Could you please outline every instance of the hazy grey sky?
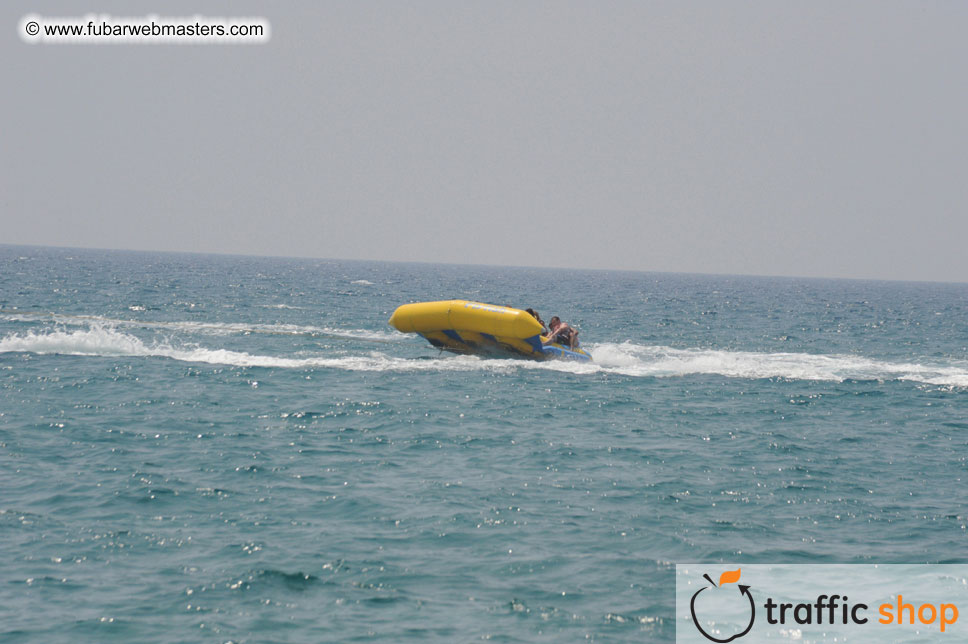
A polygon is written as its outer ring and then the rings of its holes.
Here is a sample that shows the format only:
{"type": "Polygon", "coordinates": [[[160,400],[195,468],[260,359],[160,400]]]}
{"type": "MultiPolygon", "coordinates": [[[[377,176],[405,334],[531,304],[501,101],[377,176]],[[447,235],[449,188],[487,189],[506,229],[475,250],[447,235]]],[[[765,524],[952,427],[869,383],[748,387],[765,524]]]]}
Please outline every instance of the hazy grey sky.
{"type": "Polygon", "coordinates": [[[0,243],[348,258],[700,272],[968,281],[968,2],[331,2],[95,2],[85,3],[6,2],[2,5],[0,172],[0,243]],[[18,21],[26,13],[79,16],[91,12],[119,15],[266,16],[273,28],[268,45],[28,45],[19,38],[18,21]]]}

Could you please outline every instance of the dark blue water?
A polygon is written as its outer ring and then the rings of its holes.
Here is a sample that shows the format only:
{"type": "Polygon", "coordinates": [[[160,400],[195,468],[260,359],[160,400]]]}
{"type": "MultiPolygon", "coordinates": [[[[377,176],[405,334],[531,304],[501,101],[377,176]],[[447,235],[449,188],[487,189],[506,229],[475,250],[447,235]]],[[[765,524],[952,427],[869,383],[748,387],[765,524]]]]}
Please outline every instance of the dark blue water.
{"type": "Polygon", "coordinates": [[[505,641],[673,641],[676,561],[817,562],[966,562],[965,479],[968,469],[968,285],[900,283],[575,271],[113,252],[0,246],[0,641],[505,641]],[[401,302],[452,298],[537,308],[545,319],[555,314],[578,327],[594,364],[542,363],[441,355],[423,340],[393,332],[385,321],[401,302]]]}

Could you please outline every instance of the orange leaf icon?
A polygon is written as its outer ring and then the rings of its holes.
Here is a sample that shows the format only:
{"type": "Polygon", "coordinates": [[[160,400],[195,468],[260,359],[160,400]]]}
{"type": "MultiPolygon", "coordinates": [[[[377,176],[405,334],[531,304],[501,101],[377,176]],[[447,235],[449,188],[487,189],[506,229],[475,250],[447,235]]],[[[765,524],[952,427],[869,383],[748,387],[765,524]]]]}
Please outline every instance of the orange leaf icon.
{"type": "Polygon", "coordinates": [[[722,586],[723,584],[732,583],[739,581],[741,573],[741,569],[737,569],[733,571],[726,571],[721,574],[719,581],[719,585],[722,586]]]}

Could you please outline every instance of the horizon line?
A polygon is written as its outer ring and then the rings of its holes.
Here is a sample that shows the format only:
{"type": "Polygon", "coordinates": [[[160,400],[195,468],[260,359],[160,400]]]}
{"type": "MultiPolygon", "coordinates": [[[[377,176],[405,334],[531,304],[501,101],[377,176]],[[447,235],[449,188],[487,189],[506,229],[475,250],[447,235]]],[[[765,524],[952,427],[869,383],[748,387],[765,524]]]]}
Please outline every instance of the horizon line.
{"type": "Polygon", "coordinates": [[[441,261],[393,260],[366,258],[348,258],[294,255],[257,254],[234,252],[186,250],[168,250],[133,248],[112,248],[106,247],[16,243],[0,242],[0,248],[41,248],[86,251],[169,254],[183,255],[305,260],[349,262],[378,262],[394,264],[406,264],[477,267],[602,272],[703,276],[708,277],[730,277],[843,281],[900,283],[907,284],[936,284],[967,285],[968,281],[856,277],[780,274],[740,273],[707,273],[695,271],[681,271],[653,269],[603,268],[501,264],[464,263],[441,261]]]}

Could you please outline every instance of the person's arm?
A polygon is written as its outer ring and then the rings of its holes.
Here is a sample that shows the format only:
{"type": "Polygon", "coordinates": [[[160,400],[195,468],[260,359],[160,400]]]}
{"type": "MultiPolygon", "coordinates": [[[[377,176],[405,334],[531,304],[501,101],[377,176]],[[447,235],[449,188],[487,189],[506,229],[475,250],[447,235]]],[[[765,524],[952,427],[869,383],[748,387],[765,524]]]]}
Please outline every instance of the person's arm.
{"type": "Polygon", "coordinates": [[[544,344],[552,343],[556,342],[558,337],[561,333],[569,328],[567,324],[563,322],[559,322],[559,324],[553,329],[549,329],[548,340],[544,344]]]}
{"type": "MultiPolygon", "coordinates": [[[[546,332],[543,332],[542,335],[547,336],[542,338],[542,344],[549,344],[553,342],[556,334],[556,330],[553,330],[549,327],[546,332]]],[[[560,326],[555,328],[560,330],[560,326]]]]}

